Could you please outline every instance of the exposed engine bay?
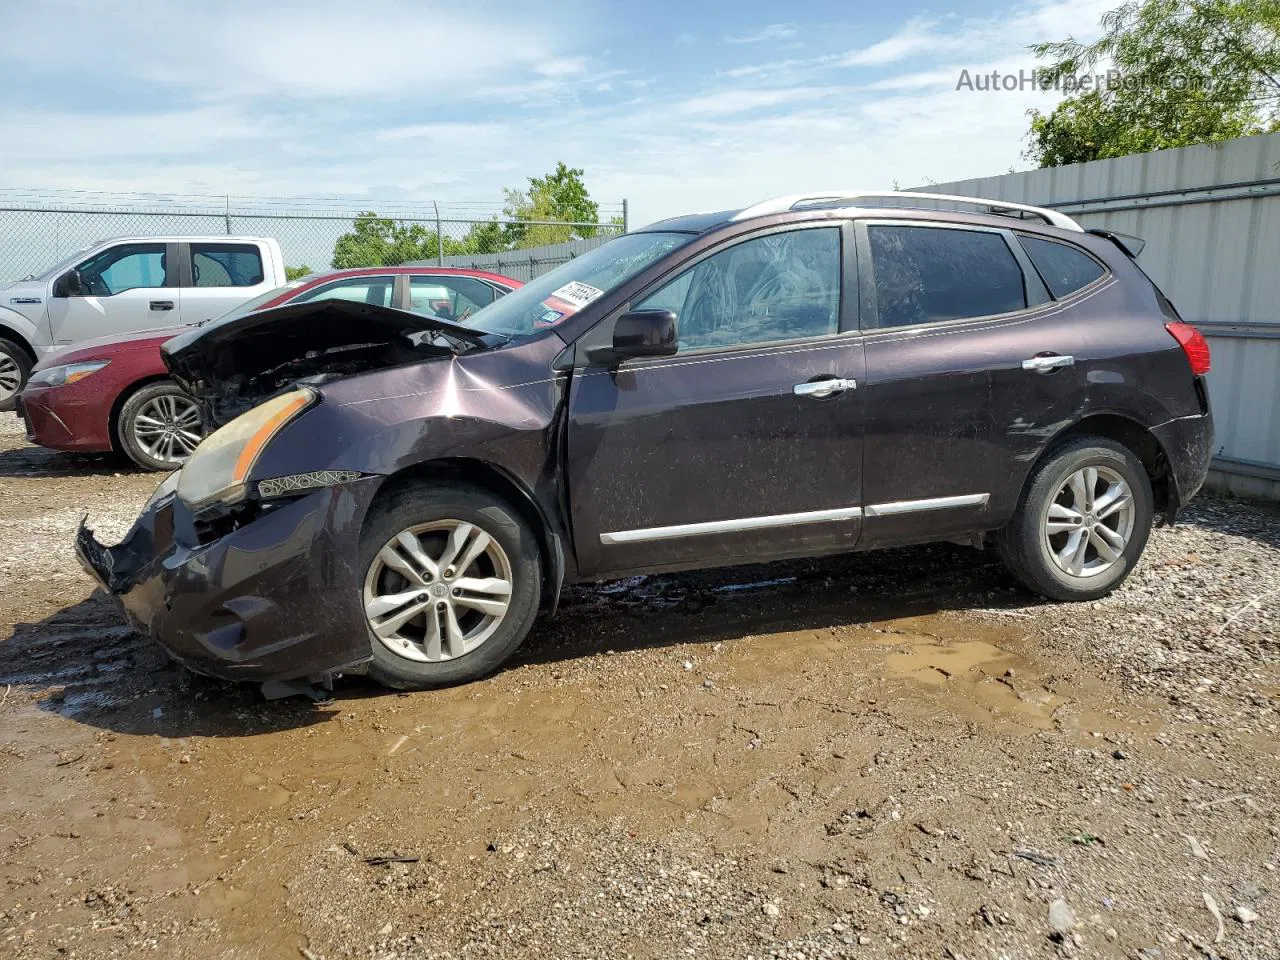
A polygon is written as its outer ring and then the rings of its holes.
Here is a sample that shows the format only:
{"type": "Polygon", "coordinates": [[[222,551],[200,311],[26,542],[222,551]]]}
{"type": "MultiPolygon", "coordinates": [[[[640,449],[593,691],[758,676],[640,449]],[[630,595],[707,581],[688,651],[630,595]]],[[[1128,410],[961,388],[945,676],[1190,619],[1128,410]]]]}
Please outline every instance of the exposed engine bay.
{"type": "Polygon", "coordinates": [[[201,402],[208,427],[218,427],[298,381],[320,383],[372,371],[459,353],[485,344],[484,335],[441,319],[368,304],[331,300],[292,305],[235,317],[181,335],[163,346],[164,361],[180,384],[201,402]]]}

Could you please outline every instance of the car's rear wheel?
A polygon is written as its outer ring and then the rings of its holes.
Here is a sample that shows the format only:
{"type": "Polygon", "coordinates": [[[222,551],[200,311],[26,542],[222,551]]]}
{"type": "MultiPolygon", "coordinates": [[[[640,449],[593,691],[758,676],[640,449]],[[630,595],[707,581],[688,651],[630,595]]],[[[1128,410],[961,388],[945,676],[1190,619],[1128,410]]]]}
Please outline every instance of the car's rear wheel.
{"type": "Polygon", "coordinates": [[[535,536],[518,512],[491,494],[473,487],[418,486],[401,489],[375,508],[361,536],[361,568],[365,571],[360,599],[368,624],[372,655],[369,674],[384,685],[401,689],[423,689],[472,681],[495,671],[523,642],[538,612],[541,578],[540,554],[535,536]]]}
{"type": "Polygon", "coordinates": [[[135,464],[147,470],[166,471],[180,467],[195,449],[203,437],[204,431],[199,407],[193,398],[172,382],[164,381],[145,386],[130,396],[121,408],[117,424],[117,435],[122,449],[135,464]]]}
{"type": "Polygon", "coordinates": [[[1064,601],[1091,600],[1108,594],[1133,570],[1145,547],[1153,519],[1153,494],[1147,471],[1132,451],[1119,444],[1101,437],[1082,437],[1061,445],[1035,470],[1012,521],[997,536],[998,551],[1013,574],[1028,588],[1049,598],[1064,601]]]}
{"type": "Polygon", "coordinates": [[[31,359],[20,345],[6,338],[0,338],[0,412],[7,412],[15,409],[18,395],[27,381],[32,364],[31,359]]]}

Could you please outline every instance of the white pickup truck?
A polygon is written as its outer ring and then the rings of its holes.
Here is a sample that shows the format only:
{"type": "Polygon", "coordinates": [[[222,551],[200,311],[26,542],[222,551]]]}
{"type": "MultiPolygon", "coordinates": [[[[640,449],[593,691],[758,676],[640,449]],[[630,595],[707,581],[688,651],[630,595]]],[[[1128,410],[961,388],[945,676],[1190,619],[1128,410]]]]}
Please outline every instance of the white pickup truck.
{"type": "Polygon", "coordinates": [[[250,237],[123,237],[100,241],[73,254],[39,274],[0,288],[0,411],[11,410],[33,364],[49,352],[83,340],[159,328],[193,324],[222,315],[234,307],[286,282],[282,253],[276,240],[250,237]]]}

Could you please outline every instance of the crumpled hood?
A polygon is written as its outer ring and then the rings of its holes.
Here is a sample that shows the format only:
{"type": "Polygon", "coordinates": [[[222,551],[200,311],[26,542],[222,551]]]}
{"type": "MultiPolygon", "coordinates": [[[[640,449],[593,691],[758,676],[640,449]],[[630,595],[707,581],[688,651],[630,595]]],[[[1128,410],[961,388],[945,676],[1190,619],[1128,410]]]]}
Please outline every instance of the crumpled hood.
{"type": "Polygon", "coordinates": [[[204,405],[207,418],[218,426],[299,380],[323,381],[457,353],[469,346],[484,345],[484,335],[445,320],[376,305],[336,300],[319,300],[229,317],[199,328],[190,329],[163,344],[160,354],[175,379],[204,405]]]}

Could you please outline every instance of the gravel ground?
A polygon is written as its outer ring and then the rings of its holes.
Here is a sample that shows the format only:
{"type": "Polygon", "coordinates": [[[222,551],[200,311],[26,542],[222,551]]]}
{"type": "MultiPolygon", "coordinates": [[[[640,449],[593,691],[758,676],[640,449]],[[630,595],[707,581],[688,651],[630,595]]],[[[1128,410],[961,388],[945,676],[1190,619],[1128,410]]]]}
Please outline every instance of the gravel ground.
{"type": "Polygon", "coordinates": [[[1090,605],[1045,605],[1015,586],[988,554],[941,546],[572,588],[556,620],[540,624],[511,667],[481,684],[424,694],[388,694],[354,677],[339,684],[332,705],[262,701],[255,691],[189,677],[129,629],[73,562],[69,539],[83,514],[108,536],[121,534],[158,481],[111,460],[55,455],[26,446],[13,418],[0,414],[0,948],[10,956],[253,958],[635,957],[1262,958],[1280,958],[1279,673],[1280,516],[1264,506],[1204,497],[1176,528],[1155,530],[1143,564],[1115,595],[1090,605]]]}

